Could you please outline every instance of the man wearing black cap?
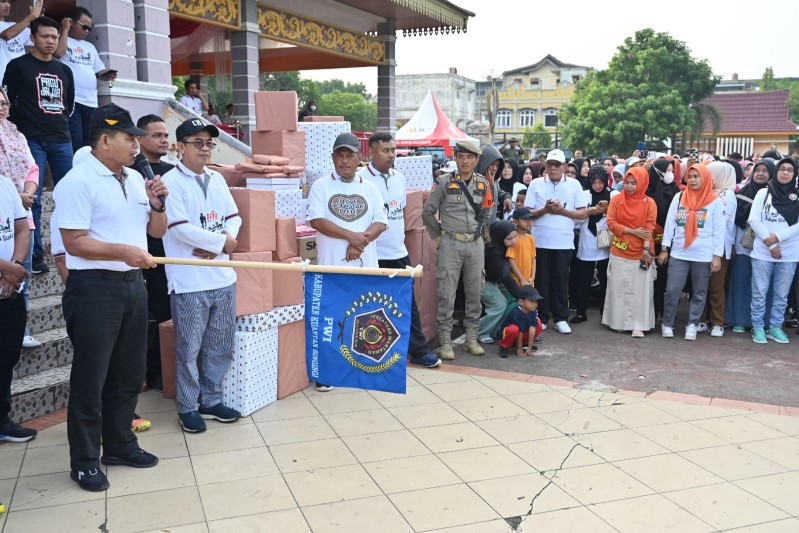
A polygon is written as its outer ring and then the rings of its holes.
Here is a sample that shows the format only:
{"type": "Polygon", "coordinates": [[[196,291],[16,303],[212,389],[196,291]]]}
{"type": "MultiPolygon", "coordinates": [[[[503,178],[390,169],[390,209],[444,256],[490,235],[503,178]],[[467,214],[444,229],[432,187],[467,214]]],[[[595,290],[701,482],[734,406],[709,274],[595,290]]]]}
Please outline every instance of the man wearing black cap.
{"type": "MultiPolygon", "coordinates": [[[[186,432],[198,433],[206,429],[205,419],[211,419],[226,423],[235,421],[241,416],[239,412],[222,404],[222,380],[232,360],[235,325],[236,291],[236,274],[232,268],[177,265],[167,265],[168,290],[171,295],[172,317],[176,333],[176,402],[180,424],[186,432]],[[197,366],[198,355],[201,360],[201,369],[197,366]]],[[[219,129],[196,117],[183,122],[176,130],[177,147],[181,157],[175,168],[162,177],[174,194],[166,207],[170,226],[162,241],[167,257],[213,259],[227,261],[237,244],[236,238],[241,225],[237,207],[221,174],[207,168],[219,129]]]]}
{"type": "MultiPolygon", "coordinates": [[[[337,266],[378,267],[378,255],[375,241],[382,232],[386,230],[388,222],[381,193],[375,185],[356,174],[360,160],[360,143],[353,133],[341,133],[334,141],[332,157],[335,170],[330,175],[316,180],[311,187],[308,200],[308,219],[311,226],[318,231],[317,242],[318,264],[337,266]]],[[[316,382],[316,389],[321,392],[331,391],[331,386],[316,382]]]]}
{"type": "Polygon", "coordinates": [[[486,179],[474,171],[482,152],[479,146],[469,141],[461,141],[456,144],[456,155],[457,173],[445,174],[438,178],[423,210],[422,219],[432,239],[439,238],[437,270],[437,291],[438,295],[437,324],[440,346],[440,359],[451,360],[455,358],[451,343],[452,318],[458,282],[462,271],[465,294],[465,308],[464,325],[466,329],[466,340],[462,349],[474,355],[484,355],[485,351],[477,342],[479,321],[482,311],[481,298],[483,290],[484,244],[481,231],[488,223],[493,201],[489,185],[486,179]]]}
{"type": "Polygon", "coordinates": [[[145,182],[141,175],[124,167],[131,164],[138,150],[137,137],[146,133],[134,125],[128,112],[112,103],[95,110],[91,120],[91,155],[65,175],[53,192],[58,211],[58,224],[66,251],[66,263],[69,273],[63,297],[63,311],[68,334],[74,348],[68,409],[68,436],[71,460],[71,477],[86,491],[103,491],[110,485],[99,464],[129,466],[139,468],[155,466],[159,458],[142,450],[130,425],[145,372],[147,317],[147,297],[141,269],[156,267],[147,249],[146,234],[160,238],[166,231],[165,199],[169,188],[159,179],[145,182]],[[101,440],[104,454],[100,459],[101,440]]]}

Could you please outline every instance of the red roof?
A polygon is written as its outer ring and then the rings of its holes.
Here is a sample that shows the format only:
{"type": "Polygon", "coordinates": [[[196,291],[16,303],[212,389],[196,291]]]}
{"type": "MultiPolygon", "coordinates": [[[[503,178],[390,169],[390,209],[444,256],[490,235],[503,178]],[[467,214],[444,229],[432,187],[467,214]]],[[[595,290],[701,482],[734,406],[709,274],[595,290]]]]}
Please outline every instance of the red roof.
{"type": "MultiPolygon", "coordinates": [[[[789,114],[788,101],[790,89],[765,92],[756,92],[721,94],[716,94],[702,101],[703,104],[712,104],[716,106],[724,117],[720,133],[768,132],[791,133],[797,133],[797,125],[790,121],[789,114]]],[[[707,120],[704,129],[706,133],[714,131],[711,122],[707,120]]]]}

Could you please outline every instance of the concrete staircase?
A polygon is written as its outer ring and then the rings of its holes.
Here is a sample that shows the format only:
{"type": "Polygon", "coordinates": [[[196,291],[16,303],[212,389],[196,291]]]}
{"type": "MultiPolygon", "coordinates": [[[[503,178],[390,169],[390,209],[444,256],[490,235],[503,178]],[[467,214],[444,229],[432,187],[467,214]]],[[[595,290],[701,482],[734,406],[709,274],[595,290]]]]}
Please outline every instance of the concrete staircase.
{"type": "Polygon", "coordinates": [[[54,206],[51,192],[44,192],[42,200],[42,222],[44,245],[51,271],[49,273],[32,276],[28,322],[29,332],[43,344],[38,348],[30,350],[22,349],[22,358],[14,370],[14,379],[11,386],[12,398],[11,418],[17,421],[24,421],[44,415],[66,407],[69,394],[69,380],[73,351],[71,343],[67,336],[61,306],[62,283],[50,256],[50,219],[54,206]]]}

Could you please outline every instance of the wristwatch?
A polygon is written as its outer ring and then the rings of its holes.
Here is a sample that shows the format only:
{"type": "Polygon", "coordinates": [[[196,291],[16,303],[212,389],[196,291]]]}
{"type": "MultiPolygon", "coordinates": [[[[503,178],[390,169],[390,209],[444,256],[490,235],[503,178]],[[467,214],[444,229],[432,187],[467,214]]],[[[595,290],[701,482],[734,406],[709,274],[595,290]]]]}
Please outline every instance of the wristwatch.
{"type": "Polygon", "coordinates": [[[21,261],[13,258],[12,263],[14,263],[24,267],[24,263],[21,261]]]}

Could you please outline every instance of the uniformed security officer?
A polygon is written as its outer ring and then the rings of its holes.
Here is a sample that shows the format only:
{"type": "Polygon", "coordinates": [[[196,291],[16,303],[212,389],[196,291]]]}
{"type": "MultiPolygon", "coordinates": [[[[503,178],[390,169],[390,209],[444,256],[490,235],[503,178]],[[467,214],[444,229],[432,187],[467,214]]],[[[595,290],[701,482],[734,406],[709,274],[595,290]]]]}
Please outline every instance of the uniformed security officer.
{"type": "Polygon", "coordinates": [[[464,350],[475,355],[482,355],[486,353],[477,341],[478,324],[482,309],[480,300],[483,289],[484,247],[481,230],[489,223],[489,213],[494,201],[487,180],[474,171],[481,153],[479,145],[466,141],[456,143],[456,156],[457,172],[439,176],[424,207],[422,218],[431,238],[439,238],[437,272],[437,291],[438,295],[437,324],[439,335],[441,359],[451,360],[455,357],[451,344],[452,317],[456,292],[460,275],[463,271],[465,295],[465,315],[466,341],[463,346],[464,350]]]}

